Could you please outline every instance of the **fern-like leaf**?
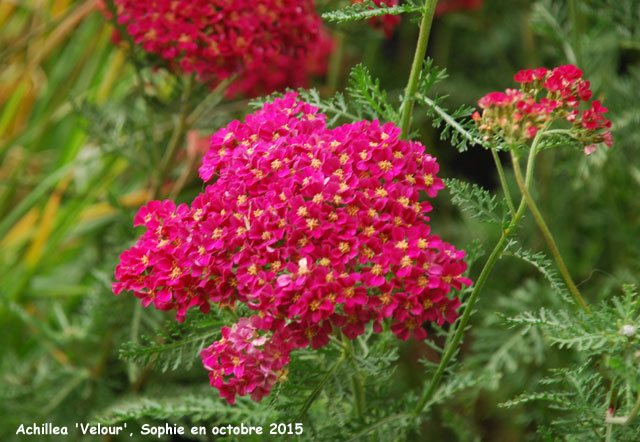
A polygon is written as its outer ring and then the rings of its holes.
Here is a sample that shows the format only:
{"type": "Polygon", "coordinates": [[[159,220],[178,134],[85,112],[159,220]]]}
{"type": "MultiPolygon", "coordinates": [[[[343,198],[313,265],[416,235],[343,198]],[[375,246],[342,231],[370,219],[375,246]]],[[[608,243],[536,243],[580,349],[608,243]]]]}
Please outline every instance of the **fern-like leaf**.
{"type": "Polygon", "coordinates": [[[376,119],[386,121],[397,121],[399,118],[398,112],[388,103],[386,91],[381,89],[379,80],[372,77],[368,69],[364,65],[360,64],[351,69],[349,81],[350,85],[347,89],[349,96],[362,110],[371,119],[376,119]]]}
{"type": "Polygon", "coordinates": [[[496,215],[496,209],[498,205],[496,201],[496,196],[476,184],[472,184],[453,178],[443,179],[452,196],[451,202],[458,206],[464,211],[470,212],[472,218],[491,223],[501,224],[501,216],[496,215]]]}
{"type": "Polygon", "coordinates": [[[568,303],[573,305],[575,303],[573,299],[568,293],[564,284],[561,280],[554,268],[552,261],[542,252],[534,252],[530,250],[519,248],[516,250],[512,250],[517,243],[515,240],[511,240],[505,250],[504,254],[508,256],[512,256],[522,260],[534,266],[545,278],[549,283],[554,293],[560,296],[568,303]]]}
{"type": "Polygon", "coordinates": [[[330,22],[336,22],[338,23],[365,20],[384,15],[398,15],[404,13],[423,12],[423,7],[418,0],[410,0],[401,5],[391,6],[382,3],[378,6],[372,0],[366,0],[360,3],[355,3],[338,10],[329,11],[322,14],[322,18],[330,22]]]}
{"type": "Polygon", "coordinates": [[[165,330],[159,331],[155,337],[141,336],[141,342],[127,342],[120,348],[120,357],[144,366],[148,365],[153,361],[155,368],[163,372],[176,369],[183,365],[187,368],[191,367],[198,358],[199,352],[207,345],[211,344],[220,333],[222,325],[220,321],[207,318],[199,319],[195,318],[182,324],[178,324],[174,322],[167,322],[165,330]]]}
{"type": "Polygon", "coordinates": [[[432,124],[436,129],[440,129],[440,137],[443,141],[449,139],[452,145],[456,147],[460,152],[466,151],[470,145],[484,145],[481,137],[477,130],[474,122],[470,117],[476,109],[470,106],[462,105],[451,113],[442,105],[447,96],[439,96],[435,98],[428,97],[428,93],[434,85],[442,81],[448,77],[446,69],[441,69],[433,65],[433,59],[427,59],[424,63],[420,74],[418,86],[418,92],[415,98],[418,102],[426,107],[426,114],[432,118],[432,124]]]}

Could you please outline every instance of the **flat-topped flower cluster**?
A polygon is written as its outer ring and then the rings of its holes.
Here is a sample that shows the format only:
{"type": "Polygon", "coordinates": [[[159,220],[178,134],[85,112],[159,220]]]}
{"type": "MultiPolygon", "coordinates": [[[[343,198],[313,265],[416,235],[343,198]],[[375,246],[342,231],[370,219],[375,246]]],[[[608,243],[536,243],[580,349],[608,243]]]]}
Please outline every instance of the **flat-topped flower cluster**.
{"type": "Polygon", "coordinates": [[[597,99],[591,102],[589,108],[581,111],[578,109],[580,102],[588,102],[592,97],[590,83],[582,78],[582,71],[573,65],[566,65],[549,70],[545,68],[529,69],[518,72],[514,77],[515,81],[521,84],[520,90],[508,89],[504,92],[491,92],[478,101],[479,108],[483,109],[482,114],[475,112],[472,117],[476,122],[480,131],[485,134],[485,140],[497,134],[508,142],[517,144],[534,137],[542,127],[555,120],[565,120],[573,124],[569,134],[583,144],[585,154],[590,154],[596,150],[596,144],[603,143],[610,147],[613,141],[610,131],[611,122],[602,115],[608,111],[597,99]],[[544,91],[546,95],[538,100],[537,96],[544,91]]]}
{"type": "Polygon", "coordinates": [[[313,0],[261,0],[257,1],[237,0],[114,0],[118,22],[123,25],[136,44],[141,45],[144,50],[158,55],[167,60],[173,69],[188,73],[196,72],[201,80],[214,85],[218,82],[235,74],[240,75],[228,91],[228,95],[239,93],[254,96],[288,87],[306,87],[309,75],[322,74],[326,69],[327,60],[333,46],[332,41],[323,30],[320,17],[316,14],[313,0]]]}
{"type": "Polygon", "coordinates": [[[364,121],[327,129],[325,116],[314,107],[297,99],[296,93],[289,93],[246,117],[244,123],[233,121],[214,135],[199,172],[204,182],[214,182],[189,205],[154,201],[141,209],[133,222],[147,229],[135,246],[123,253],[116,271],[115,293],[130,289],[146,305],[152,304],[162,310],[175,310],[180,321],[191,306],[208,313],[211,305],[233,308],[243,302],[256,313],[223,332],[223,338],[202,352],[203,363],[210,372],[211,383],[231,403],[237,395],[251,394],[256,401],[268,394],[276,381],[285,376],[290,350],[311,345],[315,350],[329,343],[331,333],[339,330],[350,340],[364,333],[366,325],[371,323],[375,332],[382,332],[385,319],[399,339],[426,339],[425,322],[453,322],[460,302],[450,291],[472,283],[466,276],[465,254],[430,232],[427,214],[433,207],[420,196],[434,197],[444,186],[437,174],[439,166],[419,142],[400,140],[400,131],[394,124],[364,121]]]}

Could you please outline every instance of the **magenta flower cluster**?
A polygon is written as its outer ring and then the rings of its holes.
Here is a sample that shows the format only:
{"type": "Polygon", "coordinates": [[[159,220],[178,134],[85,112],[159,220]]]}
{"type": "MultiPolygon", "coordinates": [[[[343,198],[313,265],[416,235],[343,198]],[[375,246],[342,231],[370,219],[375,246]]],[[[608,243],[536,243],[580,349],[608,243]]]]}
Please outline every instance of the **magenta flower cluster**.
{"type": "Polygon", "coordinates": [[[213,183],[189,205],[154,201],[141,209],[134,221],[147,229],[135,246],[123,253],[116,271],[115,293],[130,289],[146,305],[152,304],[162,310],[175,310],[179,321],[192,306],[208,313],[211,303],[233,309],[240,302],[256,313],[223,332],[223,338],[201,352],[204,365],[210,372],[210,382],[230,402],[249,393],[256,401],[268,394],[275,382],[285,376],[291,350],[310,346],[316,350],[328,344],[332,333],[339,330],[349,339],[357,338],[371,323],[375,332],[382,332],[385,319],[399,339],[426,339],[425,322],[446,323],[455,320],[460,302],[450,291],[472,283],[465,276],[464,253],[432,234],[427,223],[431,205],[420,196],[434,197],[444,186],[437,174],[439,166],[419,142],[400,140],[400,131],[394,124],[364,121],[327,129],[326,118],[314,107],[297,99],[296,93],[289,93],[245,118],[245,122],[233,121],[214,135],[199,172],[204,181],[213,183]]]}
{"type": "Polygon", "coordinates": [[[483,110],[482,114],[475,112],[472,117],[487,140],[494,134],[502,136],[507,142],[520,143],[535,136],[541,127],[556,119],[572,122],[571,136],[581,142],[587,155],[596,150],[596,144],[603,143],[610,147],[613,142],[610,130],[611,122],[602,115],[608,111],[597,99],[591,102],[589,108],[582,111],[578,109],[580,102],[589,102],[592,96],[589,82],[583,79],[583,71],[572,65],[558,66],[550,71],[545,68],[529,69],[518,72],[514,77],[515,81],[521,84],[520,90],[508,89],[504,92],[492,92],[479,100],[478,105],[483,110]],[[545,90],[547,95],[539,100],[536,96],[545,90]]]}
{"type": "MultiPolygon", "coordinates": [[[[334,43],[324,30],[312,0],[122,0],[113,0],[117,20],[136,43],[146,51],[161,56],[173,70],[188,73],[196,73],[199,79],[214,86],[222,80],[233,75],[239,75],[227,93],[230,97],[239,93],[255,96],[290,87],[306,87],[309,76],[325,74],[328,58],[334,43]]],[[[105,10],[108,17],[112,14],[105,10]]]]}

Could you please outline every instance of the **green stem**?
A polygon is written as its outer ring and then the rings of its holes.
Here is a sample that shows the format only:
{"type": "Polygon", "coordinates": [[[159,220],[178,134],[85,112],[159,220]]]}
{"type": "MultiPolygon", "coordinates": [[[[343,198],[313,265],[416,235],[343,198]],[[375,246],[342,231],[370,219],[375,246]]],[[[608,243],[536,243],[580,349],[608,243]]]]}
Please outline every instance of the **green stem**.
{"type": "Polygon", "coordinates": [[[605,436],[605,442],[612,442],[612,434],[613,426],[610,422],[609,424],[607,424],[605,436]]]}
{"type": "MultiPolygon", "coordinates": [[[[456,328],[455,335],[445,350],[439,365],[427,389],[423,395],[420,401],[413,411],[411,418],[412,420],[420,414],[428,402],[432,397],[439,384],[448,364],[454,355],[462,339],[475,304],[479,294],[483,287],[491,271],[502,254],[508,243],[509,238],[518,225],[524,213],[526,202],[523,196],[515,214],[511,220],[507,228],[503,231],[501,236],[486,262],[477,280],[456,328]]],[[[527,164],[526,181],[526,187],[530,186],[532,179],[535,160],[535,149],[531,149],[527,164]]],[[[539,138],[533,141],[535,144],[539,138]]]]}
{"type": "Polygon", "coordinates": [[[510,213],[512,218],[515,217],[516,212],[510,193],[500,159],[498,154],[495,148],[492,148],[491,151],[498,173],[501,184],[505,197],[510,213]]]}
{"type": "Polygon", "coordinates": [[[437,0],[425,0],[424,9],[420,27],[419,35],[417,44],[406,90],[402,108],[401,125],[400,124],[402,137],[406,138],[409,133],[414,103],[415,95],[426,52],[437,0]]]}
{"type": "MultiPolygon", "coordinates": [[[[586,313],[591,313],[590,309],[582,297],[571,277],[554,239],[549,229],[523,180],[518,159],[512,150],[512,161],[516,180],[525,200],[537,223],[547,243],[558,266],[568,288],[575,300],[586,313]]],[[[531,147],[532,151],[538,148],[535,145],[531,147]]]]}
{"type": "MultiPolygon", "coordinates": [[[[132,319],[131,332],[131,341],[136,345],[139,341],[139,332],[141,319],[142,305],[140,302],[136,302],[132,319]]],[[[130,361],[128,365],[128,369],[129,379],[131,385],[135,385],[139,377],[140,372],[139,367],[134,361],[130,361]]]]}
{"type": "Polygon", "coordinates": [[[640,392],[638,392],[637,398],[635,403],[632,409],[628,415],[619,417],[620,416],[615,416],[607,414],[605,421],[608,424],[628,425],[634,420],[640,411],[640,392]]]}
{"type": "Polygon", "coordinates": [[[356,418],[361,418],[364,414],[366,410],[366,397],[363,380],[355,360],[355,352],[351,341],[343,335],[343,340],[347,357],[348,357],[353,369],[353,374],[351,379],[354,393],[354,412],[356,418]]]}
{"type": "Polygon", "coordinates": [[[571,135],[572,133],[572,131],[568,129],[553,129],[551,130],[545,130],[542,134],[542,136],[544,136],[556,134],[560,134],[571,135]]]}
{"type": "Polygon", "coordinates": [[[336,49],[332,53],[329,62],[329,69],[327,81],[327,87],[329,91],[329,94],[334,94],[337,89],[341,70],[344,48],[344,33],[340,32],[335,32],[336,49]]]}
{"type": "Polygon", "coordinates": [[[168,145],[159,168],[159,170],[153,185],[152,192],[152,199],[156,199],[160,196],[162,185],[173,162],[176,154],[180,145],[183,140],[185,131],[188,129],[187,120],[189,116],[189,98],[193,82],[193,75],[187,79],[184,89],[181,101],[182,101],[181,111],[168,145]]]}

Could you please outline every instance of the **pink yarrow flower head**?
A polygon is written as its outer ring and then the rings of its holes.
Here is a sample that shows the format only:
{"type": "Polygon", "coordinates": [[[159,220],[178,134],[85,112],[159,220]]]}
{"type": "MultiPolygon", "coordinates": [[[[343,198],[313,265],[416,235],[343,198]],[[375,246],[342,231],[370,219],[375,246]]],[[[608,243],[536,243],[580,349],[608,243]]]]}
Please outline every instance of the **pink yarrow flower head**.
{"type": "Polygon", "coordinates": [[[520,90],[508,89],[504,92],[491,92],[477,101],[483,113],[475,112],[472,116],[485,140],[498,136],[510,144],[522,144],[535,137],[542,127],[547,127],[554,121],[565,121],[572,124],[568,134],[582,144],[585,154],[589,155],[595,151],[600,142],[611,148],[613,142],[610,130],[611,122],[602,115],[608,111],[598,100],[589,102],[592,96],[589,82],[583,79],[582,71],[573,65],[565,65],[550,70],[543,68],[522,70],[514,75],[514,80],[521,85],[520,90]],[[580,103],[585,103],[588,108],[579,111],[580,103]]]}
{"type": "MultiPolygon", "coordinates": [[[[399,24],[401,21],[400,15],[387,14],[378,17],[370,18],[369,23],[373,28],[382,30],[385,34],[387,38],[390,38],[394,30],[399,24]]],[[[398,0],[372,0],[376,6],[398,6],[398,0]]],[[[352,0],[352,4],[362,4],[364,0],[352,0]]]]}
{"type": "Polygon", "coordinates": [[[242,318],[231,327],[224,327],[221,332],[222,338],[203,350],[200,355],[204,366],[209,373],[210,384],[220,391],[220,395],[233,405],[237,395],[242,396],[250,395],[254,401],[259,401],[268,394],[277,382],[286,380],[288,372],[287,366],[290,360],[289,355],[292,348],[291,340],[287,329],[266,334],[254,325],[256,317],[249,318],[242,318]]]}
{"type": "Polygon", "coordinates": [[[285,364],[273,369],[264,353],[269,342],[281,341],[280,357],[299,347],[321,348],[329,342],[329,335],[338,329],[351,340],[362,334],[370,324],[376,332],[382,331],[382,321],[389,321],[393,332],[401,339],[426,338],[425,322],[441,324],[455,320],[459,303],[453,293],[472,282],[466,276],[465,254],[430,231],[428,214],[432,207],[424,197],[432,198],[445,186],[438,176],[439,165],[420,143],[400,139],[400,130],[393,123],[362,121],[328,129],[325,116],[314,107],[299,100],[295,93],[288,93],[245,117],[244,122],[234,121],[215,133],[198,173],[209,186],[189,206],[155,201],[141,209],[135,221],[148,228],[136,244],[122,255],[116,273],[115,293],[128,289],[146,303],[163,310],[175,310],[180,321],[191,306],[206,312],[210,305],[233,308],[242,303],[255,312],[250,322],[240,321],[236,329],[223,332],[223,344],[215,344],[202,355],[212,383],[231,403],[238,394],[260,398],[268,393],[285,364]]]}
{"type": "MultiPolygon", "coordinates": [[[[163,58],[172,70],[187,73],[196,73],[198,78],[214,87],[222,80],[234,75],[238,75],[233,87],[228,90],[228,95],[242,94],[254,96],[290,87],[306,87],[310,75],[325,73],[328,56],[334,44],[322,28],[320,17],[316,14],[313,0],[260,0],[256,1],[188,0],[114,0],[116,18],[133,40],[146,51],[163,58]]],[[[111,14],[103,3],[102,8],[110,18],[111,14]]],[[[121,39],[116,32],[116,40],[121,39]]]]}

